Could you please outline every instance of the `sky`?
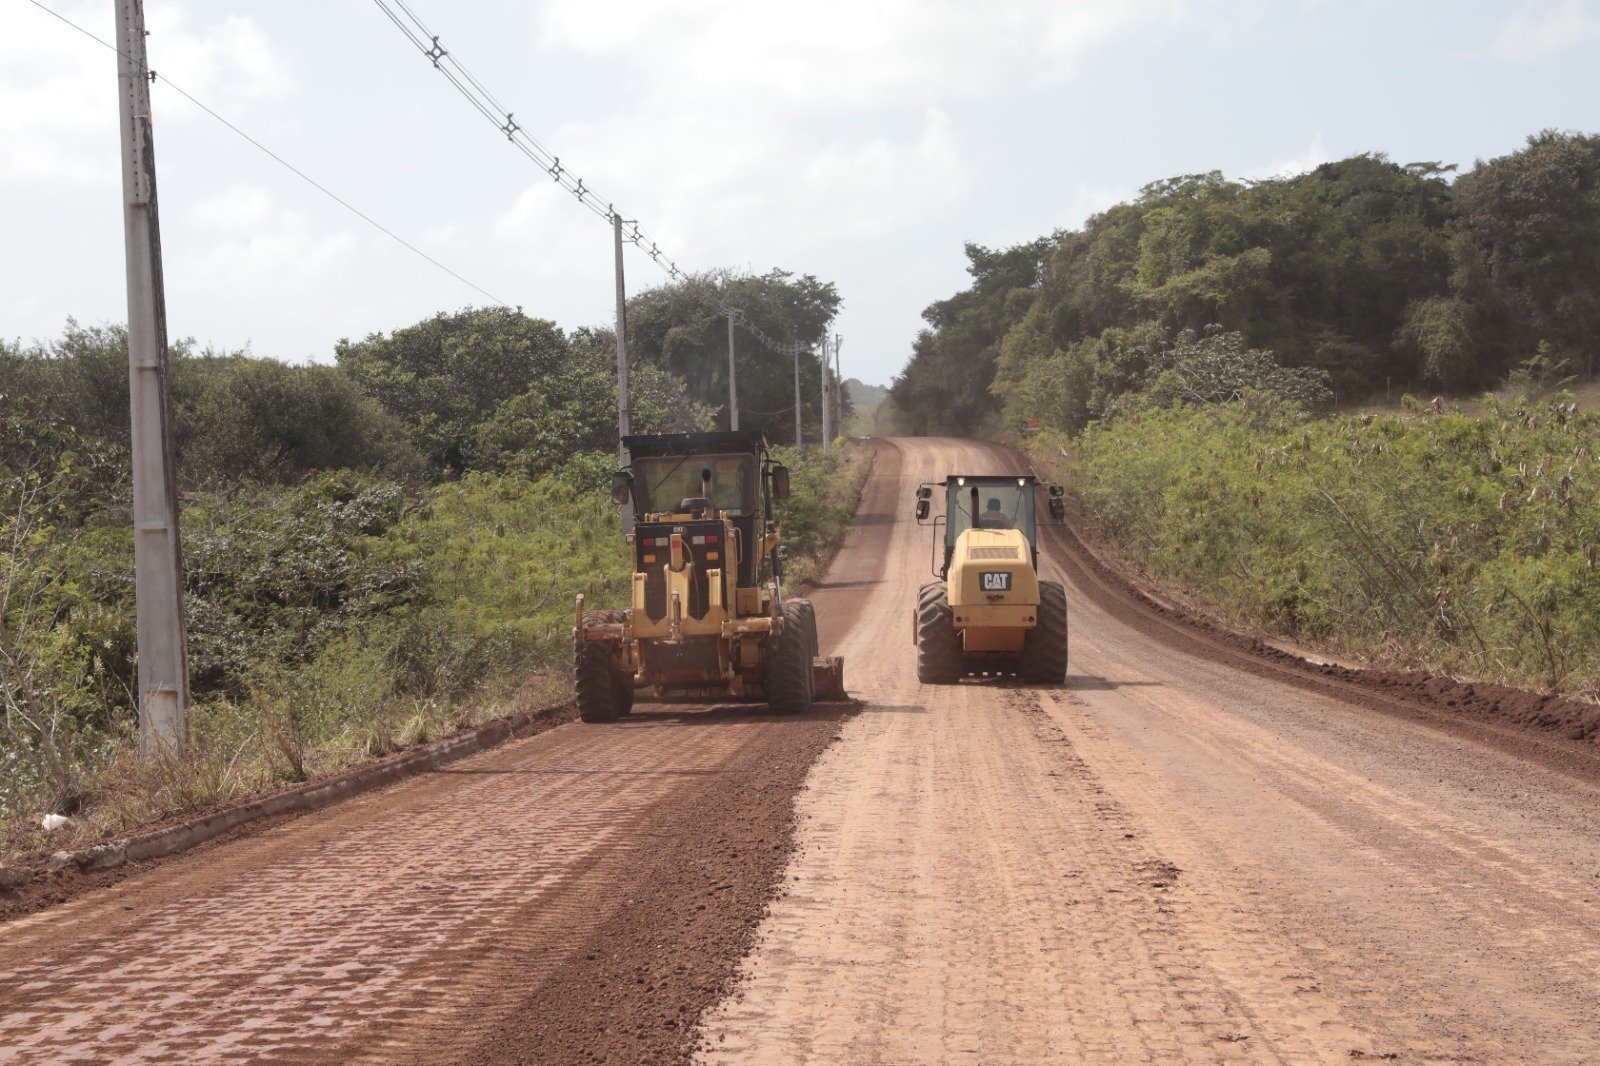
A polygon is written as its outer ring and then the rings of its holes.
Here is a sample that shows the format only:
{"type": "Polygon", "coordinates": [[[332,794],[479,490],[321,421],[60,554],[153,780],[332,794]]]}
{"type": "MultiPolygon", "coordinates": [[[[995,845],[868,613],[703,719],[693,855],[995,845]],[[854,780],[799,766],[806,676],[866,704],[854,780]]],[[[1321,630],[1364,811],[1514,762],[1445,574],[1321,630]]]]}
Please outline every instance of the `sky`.
{"type": "MultiPolygon", "coordinates": [[[[837,323],[845,375],[886,385],[906,362],[925,306],[965,287],[965,242],[1002,247],[1073,226],[1157,179],[1208,170],[1251,179],[1296,172],[1361,152],[1463,165],[1513,151],[1540,128],[1600,130],[1600,0],[810,0],[806,4],[727,0],[407,0],[411,8],[527,130],[686,269],[787,270],[835,282],[845,302],[837,323]]],[[[336,341],[400,328],[440,312],[499,300],[569,328],[611,322],[614,298],[610,228],[539,171],[461,98],[369,0],[146,0],[169,326],[173,338],[294,361],[331,361],[336,341]],[[169,79],[352,205],[483,290],[472,289],[378,231],[170,90],[169,79]]],[[[0,337],[27,343],[58,338],[69,317],[87,325],[126,319],[114,54],[23,0],[0,0],[0,304],[0,337]]],[[[103,0],[41,0],[105,39],[114,34],[114,5],[103,0]]],[[[625,265],[630,292],[663,283],[666,275],[631,248],[625,265]]]]}

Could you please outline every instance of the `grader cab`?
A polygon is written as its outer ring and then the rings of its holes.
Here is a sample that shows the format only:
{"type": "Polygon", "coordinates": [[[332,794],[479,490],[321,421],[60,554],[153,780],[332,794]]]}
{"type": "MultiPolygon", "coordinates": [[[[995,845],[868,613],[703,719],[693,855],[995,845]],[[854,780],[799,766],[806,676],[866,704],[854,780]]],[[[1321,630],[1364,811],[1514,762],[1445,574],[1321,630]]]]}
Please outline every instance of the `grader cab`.
{"type": "MultiPolygon", "coordinates": [[[[915,514],[919,522],[944,531],[934,539],[934,571],[941,579],[922,586],[913,616],[913,638],[917,649],[919,681],[930,684],[949,684],[971,675],[1014,675],[1029,683],[1060,684],[1065,680],[1068,658],[1067,604],[1064,585],[1039,578],[1035,506],[1040,484],[1034,475],[952,475],[942,482],[919,487],[915,514]],[[931,516],[935,488],[944,489],[944,514],[931,516]]],[[[1065,514],[1061,487],[1052,485],[1047,496],[1049,515],[1058,520],[1065,514]]]]}
{"type": "Polygon", "coordinates": [[[763,435],[754,431],[626,436],[630,465],[615,476],[612,493],[619,506],[631,506],[634,517],[625,532],[635,559],[628,610],[586,612],[583,595],[577,596],[574,659],[577,708],[584,722],[613,721],[631,710],[635,694],[766,700],[774,711],[796,713],[808,709],[813,700],[843,697],[842,659],[818,659],[816,618],[809,600],[782,597],[782,560],[772,502],[788,497],[788,470],[771,459],[763,435]]]}

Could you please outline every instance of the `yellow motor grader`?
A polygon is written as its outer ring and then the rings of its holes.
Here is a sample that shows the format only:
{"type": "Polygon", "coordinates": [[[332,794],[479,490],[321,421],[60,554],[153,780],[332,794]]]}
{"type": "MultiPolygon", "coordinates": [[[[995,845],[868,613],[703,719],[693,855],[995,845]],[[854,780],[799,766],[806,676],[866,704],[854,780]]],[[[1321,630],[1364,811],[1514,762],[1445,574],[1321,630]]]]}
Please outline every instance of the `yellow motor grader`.
{"type": "Polygon", "coordinates": [[[574,642],[574,675],[578,713],[585,722],[608,722],[630,713],[636,692],[649,689],[654,695],[765,700],[775,712],[795,713],[807,711],[814,699],[843,698],[842,658],[818,658],[817,620],[809,600],[782,597],[782,559],[772,503],[789,495],[789,470],[772,460],[762,433],[738,431],[627,436],[623,441],[630,463],[613,478],[613,499],[636,515],[624,532],[635,558],[630,608],[619,611],[586,611],[582,594],[577,597],[574,642]]]}
{"type": "MultiPolygon", "coordinates": [[[[924,484],[917,489],[917,522],[943,528],[943,538],[935,537],[935,572],[941,580],[922,585],[912,619],[920,682],[948,685],[970,675],[1015,675],[1032,684],[1063,684],[1068,666],[1068,617],[1064,585],[1037,577],[1036,496],[1041,483],[1032,475],[952,475],[942,482],[924,484]],[[944,488],[945,514],[930,517],[934,488],[944,488]]],[[[1053,484],[1048,487],[1048,512],[1059,522],[1064,516],[1063,489],[1053,484]]]]}

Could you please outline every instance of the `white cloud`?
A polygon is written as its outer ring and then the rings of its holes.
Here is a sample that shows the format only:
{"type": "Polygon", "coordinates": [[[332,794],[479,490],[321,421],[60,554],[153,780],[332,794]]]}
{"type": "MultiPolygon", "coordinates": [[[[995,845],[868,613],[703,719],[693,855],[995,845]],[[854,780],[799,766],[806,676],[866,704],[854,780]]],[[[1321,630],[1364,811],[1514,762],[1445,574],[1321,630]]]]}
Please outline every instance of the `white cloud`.
{"type": "MultiPolygon", "coordinates": [[[[0,20],[0,100],[0,140],[6,147],[0,154],[0,178],[37,182],[63,182],[75,185],[96,183],[113,184],[118,180],[114,55],[32,6],[7,5],[8,10],[0,20]]],[[[92,14],[86,4],[59,4],[62,14],[81,22],[92,14]]]]}
{"type": "MultiPolygon", "coordinates": [[[[0,9],[0,113],[0,177],[37,184],[114,185],[120,180],[114,53],[29,4],[9,4],[0,9]]],[[[279,102],[291,94],[295,84],[288,65],[251,19],[237,15],[195,26],[182,7],[165,5],[148,12],[150,64],[160,78],[168,78],[223,114],[248,116],[251,106],[279,102]]],[[[112,30],[104,4],[62,0],[52,5],[60,14],[106,40],[112,30]]],[[[159,81],[153,97],[158,122],[188,122],[203,116],[190,104],[162,91],[159,81]]]]}
{"type": "Polygon", "coordinates": [[[166,5],[148,12],[150,65],[160,78],[169,78],[183,89],[226,115],[229,108],[245,108],[254,104],[279,102],[292,95],[296,83],[290,65],[250,17],[232,15],[198,28],[191,26],[188,14],[180,7],[166,5]]]}
{"type": "Polygon", "coordinates": [[[420,243],[436,250],[440,250],[461,247],[465,242],[465,235],[461,227],[452,223],[445,223],[428,228],[422,235],[420,243]]]}
{"type": "MultiPolygon", "coordinates": [[[[967,171],[948,115],[932,107],[919,116],[863,135],[830,135],[795,126],[759,125],[733,132],[712,117],[688,112],[672,115],[635,113],[561,131],[558,138],[571,158],[589,159],[596,165],[583,175],[595,189],[637,191],[636,198],[619,196],[619,209],[640,213],[645,232],[686,269],[713,262],[738,263],[758,248],[768,261],[749,265],[759,270],[825,244],[884,235],[953,203],[968,186],[967,171]]],[[[568,262],[593,258],[587,250],[605,239],[605,222],[580,209],[554,182],[537,181],[494,223],[497,235],[523,251],[529,268],[545,275],[568,272],[568,262]]]]}
{"type": "Polygon", "coordinates": [[[286,297],[322,296],[349,273],[358,242],[351,232],[317,233],[302,214],[279,206],[269,192],[257,186],[238,185],[193,205],[181,214],[176,238],[168,243],[168,285],[181,285],[187,297],[254,294],[256,304],[270,303],[282,308],[286,297]]]}
{"type": "Polygon", "coordinates": [[[822,0],[806,5],[775,5],[736,0],[550,0],[542,10],[540,39],[546,47],[622,58],[647,72],[647,92],[662,98],[696,100],[729,112],[764,105],[804,112],[945,101],[954,97],[987,96],[1010,85],[1051,81],[1072,72],[1079,59],[1113,39],[1156,24],[1183,21],[1193,4],[1170,0],[996,0],[978,5],[966,0],[822,0]]]}
{"type": "Polygon", "coordinates": [[[1136,191],[1105,186],[1096,186],[1081,181],[1074,185],[1072,193],[1066,202],[1068,206],[1059,214],[1064,225],[1079,226],[1093,216],[1121,203],[1130,201],[1137,195],[1136,191]]]}
{"type": "Polygon", "coordinates": [[[550,181],[538,181],[527,187],[510,207],[496,216],[492,224],[493,237],[509,251],[511,259],[530,276],[543,281],[580,277],[589,280],[602,279],[610,274],[612,238],[605,221],[581,207],[567,191],[550,181]]]}
{"type": "Polygon", "coordinates": [[[1285,178],[1308,172],[1331,160],[1323,141],[1322,133],[1318,133],[1312,139],[1305,151],[1299,155],[1277,160],[1262,166],[1246,170],[1239,175],[1246,180],[1263,180],[1275,178],[1285,178]]]}
{"type": "MultiPolygon", "coordinates": [[[[973,103],[1030,92],[1070,79],[1090,55],[1120,39],[1188,23],[1217,0],[886,0],[820,0],[801,6],[714,0],[547,0],[538,15],[538,46],[557,56],[574,53],[606,64],[626,91],[627,106],[593,122],[575,123],[540,134],[587,183],[642,219],[648,233],[681,264],[738,263],[760,270],[774,263],[798,265],[828,246],[900,233],[958,207],[982,162],[965,158],[959,115],[973,103]],[[746,261],[759,248],[763,262],[746,261]]],[[[529,246],[593,240],[570,234],[575,207],[536,185],[496,225],[529,246]]]]}
{"type": "Polygon", "coordinates": [[[1503,22],[1491,50],[1500,59],[1524,63],[1535,62],[1559,51],[1600,42],[1600,18],[1584,0],[1556,0],[1552,3],[1526,3],[1503,22]]]}

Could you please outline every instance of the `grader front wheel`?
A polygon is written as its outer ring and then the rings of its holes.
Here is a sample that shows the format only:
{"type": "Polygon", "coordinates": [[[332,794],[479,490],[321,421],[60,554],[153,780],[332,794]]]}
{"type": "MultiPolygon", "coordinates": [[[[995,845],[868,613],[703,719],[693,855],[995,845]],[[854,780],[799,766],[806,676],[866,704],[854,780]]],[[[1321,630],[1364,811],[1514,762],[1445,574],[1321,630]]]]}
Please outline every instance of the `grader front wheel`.
{"type": "Polygon", "coordinates": [[[816,645],[814,615],[808,601],[791,600],[782,604],[782,632],[768,643],[769,660],[766,666],[766,687],[770,709],[784,714],[802,713],[809,709],[813,699],[813,650],[816,645]]]}

